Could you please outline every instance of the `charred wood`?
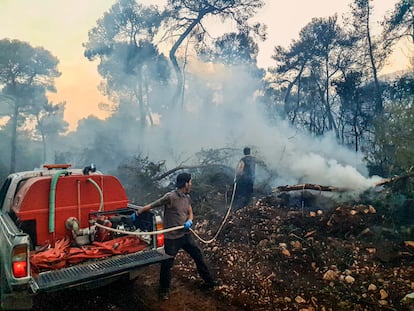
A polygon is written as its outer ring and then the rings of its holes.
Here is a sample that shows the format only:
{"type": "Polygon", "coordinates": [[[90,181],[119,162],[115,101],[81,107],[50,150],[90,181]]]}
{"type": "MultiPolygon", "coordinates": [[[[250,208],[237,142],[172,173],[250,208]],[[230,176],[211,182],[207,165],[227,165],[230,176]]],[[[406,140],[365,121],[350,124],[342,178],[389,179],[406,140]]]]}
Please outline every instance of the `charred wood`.
{"type": "Polygon", "coordinates": [[[300,190],[315,190],[319,191],[338,192],[344,192],[348,190],[349,189],[335,187],[333,186],[326,186],[314,184],[310,184],[306,183],[305,184],[289,185],[281,186],[272,189],[272,192],[286,192],[300,190]]]}

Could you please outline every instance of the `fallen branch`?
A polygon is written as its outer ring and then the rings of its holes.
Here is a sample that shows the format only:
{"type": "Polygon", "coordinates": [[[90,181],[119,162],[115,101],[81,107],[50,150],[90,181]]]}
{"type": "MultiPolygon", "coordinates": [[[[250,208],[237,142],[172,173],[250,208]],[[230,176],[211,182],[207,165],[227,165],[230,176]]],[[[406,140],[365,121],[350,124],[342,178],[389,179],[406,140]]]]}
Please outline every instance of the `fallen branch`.
{"type": "Polygon", "coordinates": [[[311,184],[305,183],[306,184],[289,185],[281,186],[272,189],[272,192],[285,192],[299,190],[306,190],[304,189],[321,191],[336,192],[343,192],[348,191],[347,189],[330,186],[324,186],[315,184],[311,184]]]}
{"type": "Polygon", "coordinates": [[[407,179],[414,176],[414,172],[411,172],[406,175],[399,176],[395,176],[390,178],[384,179],[379,182],[374,185],[376,186],[380,186],[396,182],[400,180],[407,179]]]}
{"type": "Polygon", "coordinates": [[[219,164],[207,164],[209,165],[201,164],[203,165],[184,166],[179,166],[169,170],[166,172],[154,178],[154,181],[158,181],[163,179],[176,172],[176,171],[183,170],[187,170],[203,168],[217,167],[222,168],[227,168],[227,166],[219,164]]]}

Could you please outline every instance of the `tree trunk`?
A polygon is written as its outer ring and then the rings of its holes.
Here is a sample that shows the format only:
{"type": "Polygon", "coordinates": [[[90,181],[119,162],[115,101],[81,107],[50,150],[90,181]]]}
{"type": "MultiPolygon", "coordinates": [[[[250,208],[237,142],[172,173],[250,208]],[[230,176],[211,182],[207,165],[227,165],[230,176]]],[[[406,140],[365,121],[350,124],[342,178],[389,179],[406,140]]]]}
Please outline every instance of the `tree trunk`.
{"type": "MultiPolygon", "coordinates": [[[[291,91],[293,87],[297,82],[298,84],[297,106],[299,106],[300,80],[301,77],[306,63],[303,63],[298,73],[292,82],[289,82],[285,94],[284,98],[284,102],[285,110],[288,115],[289,112],[287,108],[286,108],[290,97],[291,91]]],[[[291,123],[294,124],[296,117],[296,108],[294,111],[294,115],[291,119],[291,123]]]]}
{"type": "Polygon", "coordinates": [[[199,22],[203,16],[199,16],[197,19],[193,20],[193,21],[186,30],[182,33],[178,39],[172,47],[169,53],[169,57],[173,65],[173,67],[175,71],[177,79],[177,84],[175,93],[174,93],[172,105],[175,107],[178,103],[183,87],[183,74],[179,66],[175,55],[178,49],[181,45],[183,41],[184,41],[194,28],[199,22]]]}
{"type": "Polygon", "coordinates": [[[374,80],[375,92],[375,110],[377,114],[381,114],[383,110],[383,105],[380,86],[379,84],[377,72],[377,67],[376,67],[374,54],[372,42],[371,38],[369,22],[370,18],[370,11],[369,2],[367,5],[366,32],[368,43],[370,61],[374,80]]]}
{"type": "Polygon", "coordinates": [[[43,163],[46,163],[47,159],[47,150],[46,139],[43,128],[42,124],[40,123],[39,114],[36,115],[36,119],[38,126],[38,128],[40,132],[42,140],[43,151],[42,158],[43,163]]]}
{"type": "Polygon", "coordinates": [[[325,108],[328,118],[328,128],[330,131],[334,129],[336,137],[339,138],[339,133],[333,116],[332,111],[330,104],[329,87],[330,83],[329,66],[329,56],[326,56],[325,61],[325,108]]]}

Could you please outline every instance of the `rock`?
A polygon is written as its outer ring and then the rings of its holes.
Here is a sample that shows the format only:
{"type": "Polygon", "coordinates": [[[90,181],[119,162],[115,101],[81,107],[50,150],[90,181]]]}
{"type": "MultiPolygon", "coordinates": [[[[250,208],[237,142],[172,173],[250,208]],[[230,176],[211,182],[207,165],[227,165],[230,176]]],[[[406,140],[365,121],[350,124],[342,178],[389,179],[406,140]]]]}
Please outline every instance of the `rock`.
{"type": "Polygon", "coordinates": [[[380,300],[378,301],[380,305],[385,306],[389,305],[387,304],[389,303],[385,300],[380,300]]]}
{"type": "Polygon", "coordinates": [[[388,297],[388,293],[383,289],[382,290],[381,288],[380,293],[381,300],[386,299],[388,297]]]}
{"type": "Polygon", "coordinates": [[[300,296],[298,296],[295,298],[295,302],[298,303],[306,303],[306,300],[300,296]]]}
{"type": "Polygon", "coordinates": [[[336,279],[338,275],[335,271],[331,270],[327,270],[329,271],[326,271],[323,277],[323,279],[328,281],[332,281],[336,279]]]}
{"type": "Polygon", "coordinates": [[[349,275],[348,274],[345,278],[345,282],[349,284],[353,284],[355,282],[355,278],[349,275]]]}
{"type": "Polygon", "coordinates": [[[299,241],[295,240],[297,241],[293,241],[292,240],[291,245],[293,248],[293,249],[298,250],[302,249],[302,243],[301,245],[300,241],[299,241]]]}
{"type": "Polygon", "coordinates": [[[291,256],[291,254],[288,249],[284,248],[282,248],[281,253],[286,256],[289,257],[291,256]]]}

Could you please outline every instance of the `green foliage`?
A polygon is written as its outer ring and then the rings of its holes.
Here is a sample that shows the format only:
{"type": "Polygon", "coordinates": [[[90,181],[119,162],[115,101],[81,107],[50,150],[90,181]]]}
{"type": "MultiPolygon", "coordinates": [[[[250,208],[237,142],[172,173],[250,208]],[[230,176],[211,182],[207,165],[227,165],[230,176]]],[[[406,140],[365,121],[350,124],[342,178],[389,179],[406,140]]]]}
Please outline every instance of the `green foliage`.
{"type": "Polygon", "coordinates": [[[382,173],[382,176],[403,175],[410,171],[413,167],[414,151],[414,146],[412,143],[412,139],[414,131],[414,77],[410,76],[406,76],[401,78],[394,83],[389,85],[387,92],[390,101],[387,105],[383,116],[375,121],[375,136],[372,151],[368,157],[372,173],[382,173]]]}
{"type": "Polygon", "coordinates": [[[353,0],[350,5],[351,11],[351,19],[349,23],[349,35],[352,39],[353,44],[352,55],[356,70],[365,72],[363,81],[367,81],[367,83],[373,83],[373,99],[375,103],[375,107],[374,109],[376,114],[381,114],[383,110],[383,103],[380,84],[379,83],[379,71],[384,66],[386,57],[388,56],[389,50],[381,48],[381,39],[373,35],[373,31],[371,26],[372,14],[373,8],[369,0],[353,0]]]}
{"type": "Polygon", "coordinates": [[[177,51],[183,46],[186,41],[190,42],[190,39],[194,39],[198,45],[204,44],[208,34],[207,28],[203,22],[209,17],[218,17],[221,21],[234,22],[241,32],[248,33],[251,31],[257,35],[262,39],[265,38],[265,28],[257,23],[253,25],[249,25],[249,19],[255,15],[260,8],[264,6],[264,0],[235,0],[231,1],[219,0],[191,1],[181,0],[169,0],[167,3],[166,14],[169,18],[165,22],[166,27],[171,34],[171,37],[175,37],[174,42],[169,51],[169,58],[176,74],[177,81],[176,90],[171,103],[176,106],[180,98],[184,95],[182,91],[184,88],[184,77],[177,58],[177,51]]]}
{"type": "Polygon", "coordinates": [[[15,40],[4,39],[0,41],[0,90],[7,99],[6,104],[8,109],[2,109],[10,117],[11,145],[10,170],[13,171],[16,169],[17,145],[17,140],[18,130],[26,125],[26,122],[39,113],[39,108],[46,100],[45,91],[55,91],[54,83],[54,79],[60,76],[60,72],[57,69],[58,60],[49,52],[42,48],[34,48],[27,43],[15,40]]]}
{"type": "MultiPolygon", "coordinates": [[[[293,40],[289,47],[276,46],[272,57],[275,61],[275,67],[269,69],[273,79],[270,86],[283,95],[283,99],[277,92],[273,93],[275,105],[268,105],[272,110],[283,100],[284,112],[289,121],[295,126],[316,135],[323,135],[328,131],[335,131],[339,142],[351,147],[357,151],[381,153],[385,147],[378,151],[378,144],[369,151],[371,141],[375,138],[373,132],[374,122],[378,116],[380,117],[386,103],[393,99],[393,94],[384,92],[384,82],[380,80],[379,71],[384,65],[390,50],[379,37],[373,35],[370,25],[373,3],[367,0],[352,0],[350,7],[350,14],[344,17],[344,23],[339,23],[336,16],[325,18],[315,18],[300,30],[299,40],[293,40]]],[[[391,18],[387,19],[388,25],[405,36],[412,25],[413,16],[408,4],[410,1],[400,0],[391,18]]],[[[399,163],[409,156],[407,149],[399,146],[399,163]]],[[[390,150],[381,161],[390,163],[394,160],[390,150]]],[[[376,163],[372,167],[376,167],[375,171],[383,173],[384,164],[376,163]]],[[[404,92],[394,91],[402,96],[404,92]]],[[[376,121],[381,125],[382,119],[376,121]]],[[[398,40],[403,36],[393,38],[398,40]]]]}
{"type": "Polygon", "coordinates": [[[393,11],[387,16],[382,24],[384,26],[383,33],[383,41],[386,48],[388,48],[397,43],[400,39],[404,37],[408,37],[414,43],[414,37],[413,26],[414,22],[413,1],[411,0],[400,0],[396,2],[396,3],[393,11]]]}
{"type": "Polygon", "coordinates": [[[348,45],[344,31],[339,25],[336,16],[325,18],[315,18],[301,30],[299,40],[293,42],[289,48],[276,47],[273,57],[277,66],[271,70],[274,75],[276,85],[283,86],[285,111],[291,123],[299,128],[303,128],[316,135],[322,135],[328,131],[335,131],[338,136],[337,121],[334,117],[336,105],[332,83],[334,79],[340,72],[348,54],[343,52],[348,45]]]}
{"type": "MultiPolygon", "coordinates": [[[[58,60],[47,51],[40,47],[34,48],[27,43],[17,40],[2,39],[0,42],[0,85],[6,86],[15,83],[21,85],[36,85],[45,87],[48,91],[54,91],[54,78],[61,76],[57,69],[58,60]]],[[[17,94],[10,94],[11,96],[15,96],[17,94]]]]}
{"type": "Polygon", "coordinates": [[[221,63],[229,65],[234,65],[255,63],[257,57],[258,51],[258,46],[248,34],[242,33],[228,33],[219,38],[214,41],[213,47],[202,46],[205,48],[199,50],[199,55],[205,55],[206,60],[212,61],[216,63],[221,63]]]}
{"type": "Polygon", "coordinates": [[[150,112],[159,113],[163,108],[155,104],[165,100],[160,100],[165,93],[160,89],[168,89],[167,84],[170,73],[166,57],[158,51],[157,46],[152,42],[160,26],[163,16],[155,6],[145,6],[130,0],[124,0],[116,2],[103,17],[97,21],[97,25],[89,33],[89,41],[84,44],[86,57],[90,60],[99,60],[98,71],[104,80],[101,89],[115,104],[112,110],[116,113],[135,116],[134,121],[139,123],[141,128],[145,128],[147,121],[152,124],[152,117],[150,112]]]}

